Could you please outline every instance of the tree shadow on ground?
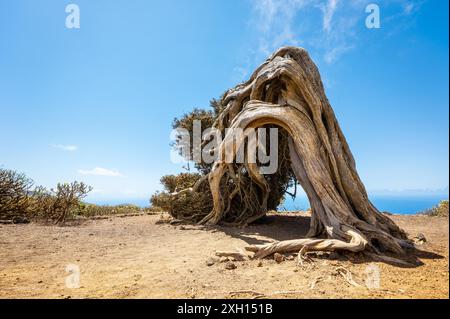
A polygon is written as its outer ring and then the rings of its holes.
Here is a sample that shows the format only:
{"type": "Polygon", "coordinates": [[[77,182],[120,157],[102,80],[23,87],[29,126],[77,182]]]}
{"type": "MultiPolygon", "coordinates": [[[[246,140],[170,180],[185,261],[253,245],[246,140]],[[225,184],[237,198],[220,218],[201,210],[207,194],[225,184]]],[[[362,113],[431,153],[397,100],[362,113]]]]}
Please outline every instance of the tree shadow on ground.
{"type": "Polygon", "coordinates": [[[251,245],[265,244],[270,242],[296,239],[305,237],[309,229],[310,217],[306,216],[292,215],[293,216],[281,215],[268,215],[245,227],[240,227],[216,226],[214,228],[232,237],[241,239],[251,245]]]}
{"type": "MultiPolygon", "coordinates": [[[[306,237],[310,223],[310,216],[293,214],[287,215],[286,214],[280,215],[272,214],[262,218],[255,222],[245,227],[237,227],[217,226],[213,227],[215,230],[223,232],[229,236],[243,240],[249,245],[256,245],[279,241],[297,239],[306,237]]],[[[384,254],[387,258],[383,260],[373,255],[369,255],[364,253],[338,252],[317,256],[317,258],[322,258],[342,260],[348,260],[355,263],[383,262],[397,267],[408,268],[418,267],[424,264],[421,260],[432,259],[441,259],[445,257],[430,251],[426,251],[415,247],[409,249],[405,255],[384,254]],[[401,260],[399,262],[394,259],[401,260]]]]}

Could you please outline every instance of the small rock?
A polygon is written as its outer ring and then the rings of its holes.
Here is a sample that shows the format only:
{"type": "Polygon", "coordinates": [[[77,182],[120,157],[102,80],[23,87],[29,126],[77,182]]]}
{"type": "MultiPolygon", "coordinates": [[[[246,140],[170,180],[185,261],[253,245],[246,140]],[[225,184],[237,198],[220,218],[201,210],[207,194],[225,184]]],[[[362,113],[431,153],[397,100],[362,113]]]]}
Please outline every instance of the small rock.
{"type": "Polygon", "coordinates": [[[280,263],[285,260],[284,256],[278,253],[275,253],[274,256],[274,260],[278,263],[280,263]]]}
{"type": "Polygon", "coordinates": [[[227,262],[231,260],[227,257],[221,257],[220,260],[221,263],[227,262]]]}
{"type": "Polygon", "coordinates": [[[215,264],[214,260],[210,259],[209,258],[206,262],[206,265],[209,266],[213,266],[215,264]]]}
{"type": "Polygon", "coordinates": [[[259,261],[257,265],[257,267],[263,267],[263,262],[261,261],[259,261]]]}
{"type": "Polygon", "coordinates": [[[286,260],[294,260],[295,259],[294,255],[288,255],[286,258],[286,260]]]}
{"type": "Polygon", "coordinates": [[[225,266],[225,269],[230,270],[236,269],[237,267],[235,263],[231,262],[227,262],[225,266]]]}
{"type": "Polygon", "coordinates": [[[417,234],[413,239],[415,244],[417,245],[421,245],[427,242],[427,240],[423,234],[421,233],[417,234]]]}
{"type": "Polygon", "coordinates": [[[15,224],[25,224],[29,223],[29,220],[25,217],[19,216],[15,216],[17,217],[14,217],[12,221],[14,225],[15,224]]]}

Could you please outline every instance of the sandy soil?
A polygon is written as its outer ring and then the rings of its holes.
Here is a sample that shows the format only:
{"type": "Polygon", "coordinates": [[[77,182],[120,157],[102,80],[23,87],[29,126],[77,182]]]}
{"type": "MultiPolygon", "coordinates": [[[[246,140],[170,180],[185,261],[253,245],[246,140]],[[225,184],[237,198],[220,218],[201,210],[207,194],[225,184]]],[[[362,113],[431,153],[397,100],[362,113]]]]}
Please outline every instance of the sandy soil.
{"type": "Polygon", "coordinates": [[[271,259],[234,262],[237,268],[230,270],[226,269],[227,263],[213,258],[216,250],[234,250],[250,244],[279,240],[299,238],[305,234],[309,223],[309,217],[304,213],[269,216],[261,223],[245,228],[231,228],[219,227],[206,229],[198,226],[159,224],[162,215],[128,217],[89,221],[77,226],[61,227],[32,224],[24,225],[0,225],[0,298],[235,298],[251,298],[258,292],[273,298],[449,298],[448,248],[449,230],[448,218],[419,216],[393,216],[392,218],[413,237],[418,233],[423,233],[428,241],[410,258],[419,261],[415,267],[401,267],[362,259],[357,256],[343,257],[335,254],[320,256],[302,267],[296,265],[296,260],[286,260],[280,263],[271,259]],[[80,272],[80,288],[67,288],[66,279],[71,274],[65,271],[68,264],[79,266],[80,272]],[[368,289],[365,284],[378,268],[380,283],[379,288],[368,289]],[[353,280],[361,286],[353,286],[341,275],[347,271],[351,272],[353,280]]]}

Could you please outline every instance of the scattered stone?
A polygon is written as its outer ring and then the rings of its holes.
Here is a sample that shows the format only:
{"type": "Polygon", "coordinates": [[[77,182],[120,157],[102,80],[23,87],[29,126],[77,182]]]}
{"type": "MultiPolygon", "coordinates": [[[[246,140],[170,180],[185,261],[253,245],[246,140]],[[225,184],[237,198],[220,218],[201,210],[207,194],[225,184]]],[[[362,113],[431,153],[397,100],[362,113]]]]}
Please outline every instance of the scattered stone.
{"type": "Polygon", "coordinates": [[[215,263],[215,261],[211,259],[209,259],[206,261],[206,265],[209,266],[213,266],[215,263]]]}
{"type": "Polygon", "coordinates": [[[237,267],[235,263],[231,262],[227,262],[225,266],[225,269],[230,270],[236,269],[237,267]]]}
{"type": "Polygon", "coordinates": [[[278,263],[280,263],[285,260],[285,257],[282,255],[278,253],[275,253],[274,256],[274,260],[278,263]]]}
{"type": "Polygon", "coordinates": [[[288,255],[286,258],[286,260],[294,260],[295,259],[294,255],[288,255]]]}
{"type": "Polygon", "coordinates": [[[181,221],[183,220],[173,219],[169,221],[169,224],[172,225],[178,225],[183,223],[183,221],[181,221]]]}
{"type": "Polygon", "coordinates": [[[12,219],[13,224],[26,224],[30,222],[26,217],[21,216],[17,216],[12,219]]]}
{"type": "Polygon", "coordinates": [[[219,261],[222,263],[230,261],[231,260],[227,257],[221,257],[219,261]]]}
{"type": "Polygon", "coordinates": [[[257,265],[257,267],[263,267],[263,262],[261,261],[259,261],[257,265]]]}
{"type": "Polygon", "coordinates": [[[427,240],[423,234],[421,233],[417,234],[413,239],[415,244],[417,245],[421,245],[427,242],[427,240]]]}

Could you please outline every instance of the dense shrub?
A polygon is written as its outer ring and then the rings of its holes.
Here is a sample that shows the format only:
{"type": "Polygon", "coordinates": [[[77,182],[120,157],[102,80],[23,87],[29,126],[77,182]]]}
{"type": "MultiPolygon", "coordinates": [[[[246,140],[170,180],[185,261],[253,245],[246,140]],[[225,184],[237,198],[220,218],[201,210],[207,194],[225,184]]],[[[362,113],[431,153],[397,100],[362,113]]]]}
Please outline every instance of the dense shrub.
{"type": "Polygon", "coordinates": [[[10,170],[0,169],[0,219],[4,219],[25,218],[30,209],[30,193],[33,186],[33,181],[25,176],[26,175],[10,170]]]}
{"type": "Polygon", "coordinates": [[[180,194],[176,196],[171,196],[170,194],[184,190],[193,187],[196,182],[201,178],[201,175],[197,173],[182,173],[177,175],[167,175],[162,177],[160,181],[164,188],[164,192],[158,192],[151,197],[150,201],[153,207],[158,207],[172,215],[174,218],[198,222],[212,210],[212,197],[210,191],[208,182],[202,184],[197,192],[193,193],[188,192],[180,194]]]}
{"type": "MultiPolygon", "coordinates": [[[[218,112],[221,108],[220,103],[216,100],[211,100],[210,105],[213,110],[207,110],[195,108],[190,112],[185,114],[179,118],[175,118],[172,124],[172,129],[184,129],[188,131],[190,140],[191,141],[188,154],[183,154],[182,149],[186,147],[182,142],[182,135],[177,136],[174,144],[172,145],[178,152],[181,156],[185,156],[185,160],[190,161],[193,157],[194,145],[192,144],[194,133],[194,121],[200,121],[201,125],[201,136],[205,131],[205,130],[212,127],[214,122],[217,117],[218,112]],[[188,155],[187,157],[184,155],[188,155]]],[[[207,174],[211,169],[213,163],[206,163],[202,161],[194,163],[195,168],[204,174],[207,174]]]]}
{"type": "Polygon", "coordinates": [[[443,216],[441,217],[447,216],[448,218],[449,212],[449,201],[447,200],[442,200],[438,205],[422,213],[429,215],[430,216],[443,216]]]}
{"type": "Polygon", "coordinates": [[[73,213],[81,204],[81,199],[85,198],[92,189],[93,188],[81,182],[74,182],[70,183],[58,183],[56,189],[50,189],[50,195],[53,200],[51,202],[51,206],[47,211],[51,214],[51,218],[58,223],[64,223],[67,218],[69,214],[73,213]]]}
{"type": "Polygon", "coordinates": [[[0,169],[0,220],[16,220],[31,219],[38,220],[42,219],[54,221],[61,224],[79,207],[83,198],[93,189],[82,182],[62,183],[58,183],[55,189],[48,190],[42,186],[34,187],[34,182],[23,174],[18,173],[12,170],[0,169]]]}
{"type": "Polygon", "coordinates": [[[148,212],[149,208],[143,209],[135,205],[127,204],[118,205],[114,206],[106,205],[97,205],[93,204],[81,203],[80,207],[75,211],[74,215],[89,218],[89,217],[100,216],[125,215],[135,214],[140,213],[148,212]]]}
{"type": "MultiPolygon", "coordinates": [[[[67,220],[79,217],[85,217],[117,215],[128,215],[140,213],[151,213],[162,211],[157,207],[142,208],[131,204],[125,204],[113,206],[89,204],[82,201],[93,188],[81,182],[60,183],[53,189],[49,190],[42,186],[35,187],[33,181],[24,175],[11,170],[0,169],[0,220],[18,222],[29,220],[53,222],[63,224],[67,220]]],[[[180,180],[182,186],[191,185],[200,175],[191,175],[187,174],[178,180],[173,176],[166,176],[164,180],[165,185],[172,191],[176,190],[176,185],[180,180]]]]}

